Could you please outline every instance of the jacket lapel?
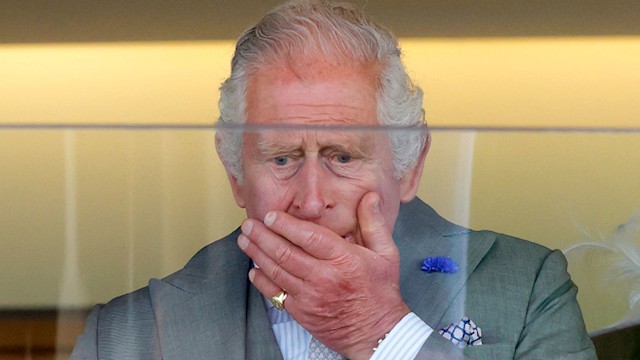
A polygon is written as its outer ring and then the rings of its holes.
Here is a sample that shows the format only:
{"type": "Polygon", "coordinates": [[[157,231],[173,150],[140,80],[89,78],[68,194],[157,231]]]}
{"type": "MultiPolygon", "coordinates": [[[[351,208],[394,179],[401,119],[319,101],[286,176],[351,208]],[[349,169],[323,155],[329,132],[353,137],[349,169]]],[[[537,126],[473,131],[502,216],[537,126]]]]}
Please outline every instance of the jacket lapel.
{"type": "Polygon", "coordinates": [[[488,233],[477,233],[450,223],[443,219],[430,207],[418,199],[402,207],[393,237],[398,240],[398,245],[401,256],[401,292],[409,307],[424,321],[435,330],[443,327],[443,316],[453,304],[462,304],[460,309],[455,309],[454,313],[464,315],[464,301],[454,301],[454,299],[465,295],[466,290],[464,286],[468,278],[494,243],[495,236],[488,233]],[[421,270],[421,264],[425,257],[446,256],[455,261],[460,266],[455,274],[437,273],[429,274],[421,270]]]}
{"type": "Polygon", "coordinates": [[[202,359],[215,358],[234,359],[257,358],[263,357],[276,359],[281,356],[267,317],[259,292],[248,282],[247,273],[251,265],[250,259],[239,250],[235,242],[237,231],[230,235],[201,250],[187,265],[183,270],[163,280],[152,280],[149,284],[153,309],[156,319],[162,352],[164,359],[202,359]],[[193,334],[188,339],[183,334],[193,334]]]}
{"type": "Polygon", "coordinates": [[[251,285],[249,289],[249,298],[247,324],[246,353],[245,359],[267,359],[282,360],[282,355],[271,327],[271,325],[267,317],[262,296],[256,288],[251,285]]]}

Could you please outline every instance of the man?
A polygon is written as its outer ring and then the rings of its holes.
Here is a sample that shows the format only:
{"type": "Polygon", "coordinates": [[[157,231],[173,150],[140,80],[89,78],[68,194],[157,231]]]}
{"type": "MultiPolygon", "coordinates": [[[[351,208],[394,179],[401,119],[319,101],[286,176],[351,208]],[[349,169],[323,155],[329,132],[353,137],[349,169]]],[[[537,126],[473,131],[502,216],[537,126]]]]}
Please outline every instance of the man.
{"type": "Polygon", "coordinates": [[[233,60],[231,77],[221,87],[221,128],[216,137],[217,149],[226,169],[236,203],[246,209],[247,217],[239,230],[201,250],[181,271],[93,309],[72,358],[255,359],[296,359],[345,357],[350,359],[519,358],[596,358],[586,333],[564,257],[541,246],[489,232],[474,232],[447,222],[415,197],[430,139],[424,127],[421,90],[410,82],[402,65],[396,39],[352,7],[316,1],[285,3],[240,37],[233,60]],[[242,133],[227,124],[246,124],[242,133]],[[424,258],[426,271],[419,269],[424,258]]]}

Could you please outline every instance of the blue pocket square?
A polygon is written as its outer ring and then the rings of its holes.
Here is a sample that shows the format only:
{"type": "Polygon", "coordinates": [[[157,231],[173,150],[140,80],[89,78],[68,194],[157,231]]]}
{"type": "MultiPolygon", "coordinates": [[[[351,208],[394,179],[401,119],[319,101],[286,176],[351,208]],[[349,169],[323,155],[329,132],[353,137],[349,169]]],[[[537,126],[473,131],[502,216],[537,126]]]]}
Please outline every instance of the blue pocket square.
{"type": "Polygon", "coordinates": [[[452,323],[447,327],[440,330],[438,333],[461,348],[468,346],[475,346],[482,345],[482,333],[481,328],[477,326],[474,322],[467,317],[463,317],[457,324],[452,323]]]}

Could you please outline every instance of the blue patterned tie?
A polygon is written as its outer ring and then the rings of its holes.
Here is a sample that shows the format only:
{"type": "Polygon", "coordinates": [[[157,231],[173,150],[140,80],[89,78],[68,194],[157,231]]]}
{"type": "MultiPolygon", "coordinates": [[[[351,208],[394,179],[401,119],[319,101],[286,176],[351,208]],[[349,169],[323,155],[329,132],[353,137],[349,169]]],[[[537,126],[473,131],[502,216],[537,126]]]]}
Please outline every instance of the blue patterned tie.
{"type": "Polygon", "coordinates": [[[314,338],[312,338],[309,347],[309,355],[308,360],[340,360],[344,359],[342,356],[324,345],[314,338]]]}

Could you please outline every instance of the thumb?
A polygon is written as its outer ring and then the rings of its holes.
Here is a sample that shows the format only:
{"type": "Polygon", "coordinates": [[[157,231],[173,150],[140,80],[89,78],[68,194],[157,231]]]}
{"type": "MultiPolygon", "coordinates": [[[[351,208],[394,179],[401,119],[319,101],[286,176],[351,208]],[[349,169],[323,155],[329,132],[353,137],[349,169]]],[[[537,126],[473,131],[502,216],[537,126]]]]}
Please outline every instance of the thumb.
{"type": "Polygon", "coordinates": [[[357,211],[358,220],[363,242],[365,247],[381,255],[386,256],[392,255],[396,253],[397,249],[382,212],[381,200],[379,195],[374,192],[369,192],[363,196],[358,206],[357,211]]]}

